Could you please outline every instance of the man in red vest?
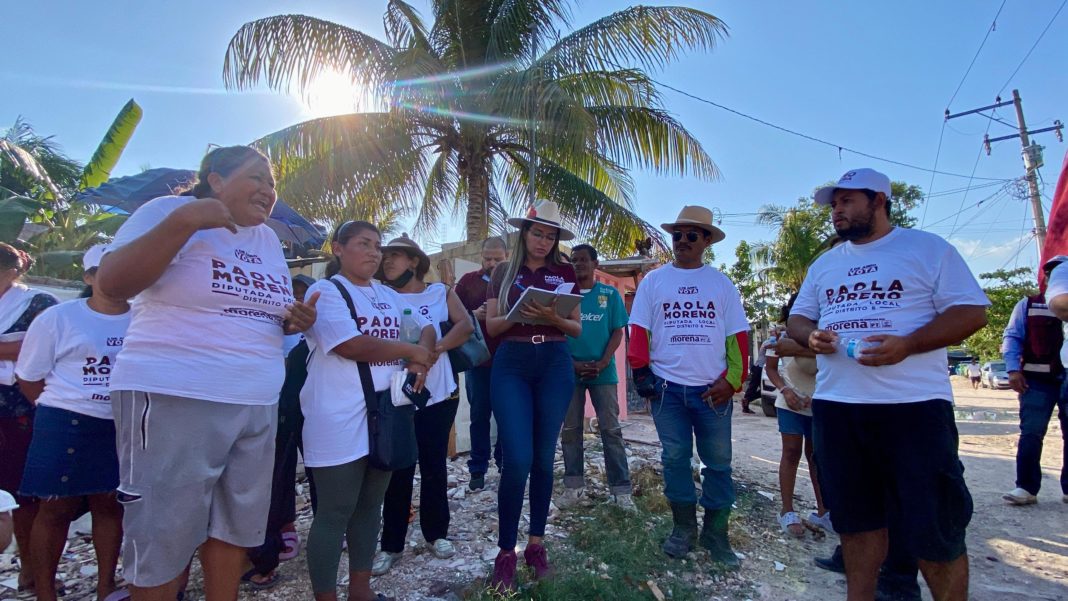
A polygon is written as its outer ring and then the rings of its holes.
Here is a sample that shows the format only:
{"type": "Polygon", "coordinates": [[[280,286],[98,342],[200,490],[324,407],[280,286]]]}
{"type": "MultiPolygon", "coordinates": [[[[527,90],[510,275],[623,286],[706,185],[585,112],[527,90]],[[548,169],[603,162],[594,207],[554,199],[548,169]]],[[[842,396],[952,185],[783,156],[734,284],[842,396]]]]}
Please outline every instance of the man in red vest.
{"type": "MultiPolygon", "coordinates": [[[[1058,407],[1062,436],[1068,436],[1068,409],[1063,391],[1064,367],[1059,356],[1064,339],[1061,321],[1048,308],[1044,292],[1020,300],[1014,309],[1004,333],[1002,351],[1012,389],[1019,394],[1021,431],[1016,458],[1016,488],[1002,496],[1009,504],[1018,506],[1036,504],[1042,476],[1040,464],[1043,443],[1054,407],[1058,407]]],[[[1064,498],[1068,503],[1068,445],[1065,445],[1060,482],[1064,498]]],[[[1065,255],[1057,255],[1042,265],[1046,281],[1056,266],[1068,259],[1065,255]]]]}

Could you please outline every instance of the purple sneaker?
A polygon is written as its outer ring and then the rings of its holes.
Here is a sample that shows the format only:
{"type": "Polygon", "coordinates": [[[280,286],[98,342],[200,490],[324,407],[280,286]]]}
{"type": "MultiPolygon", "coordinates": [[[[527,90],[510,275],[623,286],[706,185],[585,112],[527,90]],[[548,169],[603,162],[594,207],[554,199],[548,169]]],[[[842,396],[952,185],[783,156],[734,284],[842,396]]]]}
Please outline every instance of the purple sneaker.
{"type": "Polygon", "coordinates": [[[525,563],[533,570],[535,581],[552,575],[553,569],[549,564],[544,546],[537,544],[528,544],[524,552],[525,563]]]}
{"type": "Polygon", "coordinates": [[[501,549],[494,562],[494,569],[490,583],[490,588],[502,594],[514,591],[516,590],[515,582],[515,578],[517,566],[517,556],[513,549],[512,551],[501,549]]]}

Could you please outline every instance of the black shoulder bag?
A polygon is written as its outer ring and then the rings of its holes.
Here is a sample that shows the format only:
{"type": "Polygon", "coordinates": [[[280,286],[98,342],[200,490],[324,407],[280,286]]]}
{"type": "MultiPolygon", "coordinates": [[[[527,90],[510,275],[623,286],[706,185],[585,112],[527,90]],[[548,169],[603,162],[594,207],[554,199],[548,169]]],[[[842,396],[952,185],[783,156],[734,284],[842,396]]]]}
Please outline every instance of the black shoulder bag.
{"type": "MultiPolygon", "coordinates": [[[[390,389],[379,392],[374,389],[374,384],[369,365],[365,362],[357,362],[358,369],[366,405],[366,415],[369,437],[369,452],[368,456],[371,467],[386,471],[395,471],[413,466],[417,460],[417,447],[414,423],[415,405],[393,406],[390,389]]],[[[330,280],[337,288],[347,305],[353,320],[358,323],[357,315],[353,301],[349,293],[341,283],[331,278],[330,280]]]]}

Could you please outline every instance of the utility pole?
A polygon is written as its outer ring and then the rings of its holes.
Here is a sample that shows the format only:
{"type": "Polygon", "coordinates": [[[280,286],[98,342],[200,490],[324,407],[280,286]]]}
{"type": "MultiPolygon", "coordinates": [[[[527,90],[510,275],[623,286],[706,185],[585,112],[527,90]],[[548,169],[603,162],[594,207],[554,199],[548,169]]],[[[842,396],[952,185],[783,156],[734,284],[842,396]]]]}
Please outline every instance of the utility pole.
{"type": "MultiPolygon", "coordinates": [[[[1040,259],[1046,237],[1045,217],[1041,202],[1037,171],[1042,165],[1042,146],[1031,142],[1030,135],[1053,131],[1059,140],[1063,141],[1062,131],[1063,125],[1060,120],[1056,120],[1053,126],[1035,130],[1028,131],[1024,117],[1021,98],[1018,90],[1014,89],[1012,101],[1002,101],[999,96],[993,105],[950,115],[948,108],[945,113],[945,120],[948,120],[1010,105],[1014,106],[1017,119],[1018,133],[994,138],[990,138],[988,134],[984,135],[983,143],[988,156],[991,154],[991,143],[1016,138],[1020,138],[1025,169],[1025,177],[1027,181],[1034,222],[1034,231],[1040,259]]],[[[992,116],[984,115],[992,120],[992,116]]]]}

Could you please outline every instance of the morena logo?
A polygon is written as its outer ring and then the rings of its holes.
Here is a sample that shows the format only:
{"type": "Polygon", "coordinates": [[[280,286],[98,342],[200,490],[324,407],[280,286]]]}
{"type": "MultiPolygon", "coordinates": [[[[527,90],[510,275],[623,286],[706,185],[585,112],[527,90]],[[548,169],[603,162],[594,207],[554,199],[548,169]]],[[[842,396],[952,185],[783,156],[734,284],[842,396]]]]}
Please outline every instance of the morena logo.
{"type": "Polygon", "coordinates": [[[710,338],[705,335],[675,335],[670,338],[670,343],[675,344],[707,344],[710,342],[710,338]]]}

